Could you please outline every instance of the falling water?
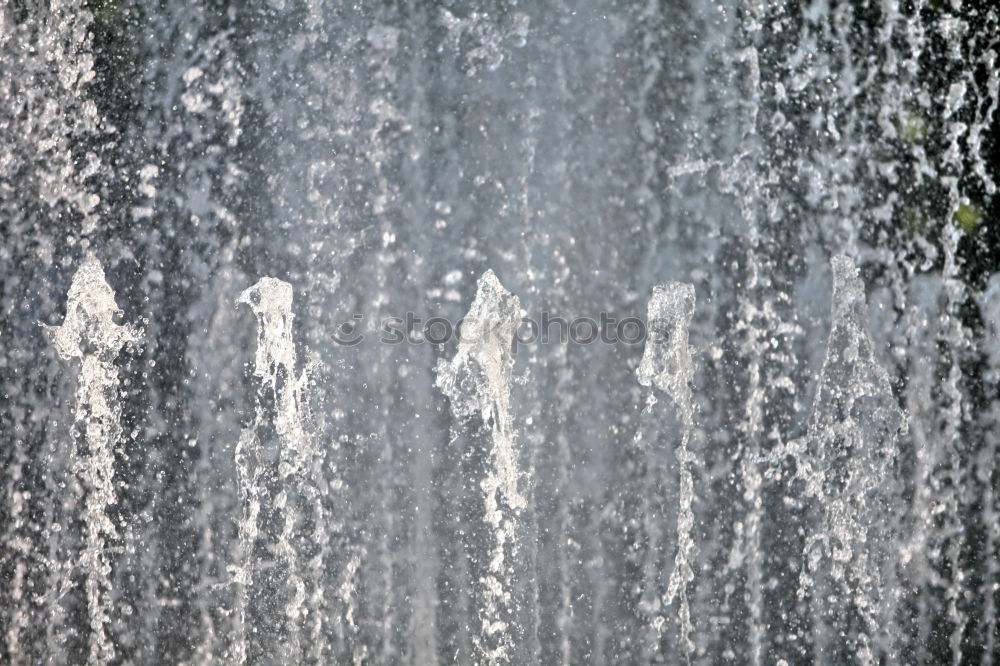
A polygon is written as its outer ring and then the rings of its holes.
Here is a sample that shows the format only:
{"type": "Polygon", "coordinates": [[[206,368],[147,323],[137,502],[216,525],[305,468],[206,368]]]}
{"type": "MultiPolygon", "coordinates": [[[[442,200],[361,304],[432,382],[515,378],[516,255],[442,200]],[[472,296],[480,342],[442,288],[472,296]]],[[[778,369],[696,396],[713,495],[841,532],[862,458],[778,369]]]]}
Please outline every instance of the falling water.
{"type": "Polygon", "coordinates": [[[1000,652],[1000,218],[1000,10],[987,0],[653,0],[417,2],[14,0],[0,5],[0,663],[702,664],[997,663],[1000,652]]]}

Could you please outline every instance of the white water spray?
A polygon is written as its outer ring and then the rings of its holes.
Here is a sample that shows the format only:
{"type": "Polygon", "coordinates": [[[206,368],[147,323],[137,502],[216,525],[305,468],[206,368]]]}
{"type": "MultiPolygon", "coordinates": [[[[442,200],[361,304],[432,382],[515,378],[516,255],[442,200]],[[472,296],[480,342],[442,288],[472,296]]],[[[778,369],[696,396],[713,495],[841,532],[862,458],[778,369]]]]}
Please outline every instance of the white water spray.
{"type": "Polygon", "coordinates": [[[889,652],[892,638],[883,634],[890,618],[884,617],[883,563],[891,538],[891,525],[886,523],[892,470],[897,455],[896,434],[904,419],[892,393],[889,375],[878,361],[867,323],[868,314],[864,287],[853,261],[844,255],[832,259],[833,281],[832,328],[806,435],[770,453],[775,466],[791,455],[796,464],[794,479],[804,482],[804,495],[815,504],[819,516],[805,540],[799,595],[813,597],[817,658],[823,663],[832,657],[826,650],[843,649],[842,641],[831,636],[845,636],[844,628],[851,625],[851,612],[859,618],[856,642],[851,648],[860,664],[879,663],[879,651],[889,652]]]}
{"type": "MultiPolygon", "coordinates": [[[[316,475],[322,468],[323,451],[315,444],[307,425],[306,389],[309,375],[308,370],[296,375],[296,350],[293,338],[292,285],[267,276],[241,294],[237,304],[249,304],[258,321],[258,344],[255,356],[254,375],[260,382],[261,398],[257,403],[253,424],[242,432],[236,453],[240,488],[244,501],[244,512],[239,528],[244,560],[236,570],[235,580],[243,587],[238,622],[241,626],[246,622],[248,594],[256,579],[255,543],[261,533],[258,521],[262,518],[274,520],[282,527],[269,546],[284,577],[275,584],[284,602],[284,626],[279,644],[283,652],[308,661],[322,660],[324,652],[322,619],[324,604],[321,580],[324,573],[324,557],[327,538],[322,488],[316,475]],[[268,425],[272,425],[277,436],[277,455],[267,449],[259,434],[268,425]]],[[[236,644],[232,656],[236,662],[247,658],[245,645],[236,644]]]]}
{"type": "Polygon", "coordinates": [[[476,416],[480,417],[491,442],[489,471],[481,483],[486,521],[492,529],[494,541],[490,552],[486,575],[480,582],[484,588],[485,607],[480,610],[483,631],[476,641],[477,648],[487,664],[508,664],[513,647],[508,625],[511,608],[513,574],[509,560],[516,552],[517,517],[520,510],[526,508],[526,499],[518,488],[523,475],[518,469],[515,435],[511,422],[510,396],[513,362],[511,343],[520,320],[520,300],[504,288],[492,271],[488,271],[479,279],[476,297],[466,317],[456,355],[449,362],[439,362],[437,385],[449,400],[453,416],[462,420],[476,416]]]}
{"type": "Polygon", "coordinates": [[[136,328],[116,323],[115,318],[121,314],[100,263],[92,256],[87,256],[75,275],[68,293],[65,319],[62,326],[44,327],[60,358],[66,360],[79,359],[80,369],[77,378],[74,436],[77,440],[72,467],[84,493],[81,515],[83,526],[83,544],[77,565],[85,577],[85,592],[90,633],[88,639],[88,661],[105,663],[114,658],[115,650],[106,630],[113,617],[113,600],[111,594],[111,545],[120,535],[108,511],[117,503],[114,480],[115,452],[122,445],[118,391],[119,377],[114,361],[125,345],[139,340],[140,334],[136,328]]]}
{"type": "MultiPolygon", "coordinates": [[[[695,306],[695,292],[692,284],[678,282],[669,282],[655,287],[648,305],[649,339],[636,374],[641,385],[658,389],[668,395],[676,406],[683,430],[681,440],[675,450],[680,477],[677,524],[677,551],[664,599],[664,606],[670,606],[675,598],[679,600],[680,632],[688,659],[695,648],[691,636],[693,627],[688,599],[687,588],[695,576],[692,563],[696,550],[693,534],[694,517],[692,507],[694,499],[694,483],[691,466],[695,460],[689,447],[694,428],[694,407],[691,390],[694,372],[693,352],[688,343],[688,333],[695,306]]],[[[655,397],[650,393],[649,405],[655,404],[655,397]]]]}

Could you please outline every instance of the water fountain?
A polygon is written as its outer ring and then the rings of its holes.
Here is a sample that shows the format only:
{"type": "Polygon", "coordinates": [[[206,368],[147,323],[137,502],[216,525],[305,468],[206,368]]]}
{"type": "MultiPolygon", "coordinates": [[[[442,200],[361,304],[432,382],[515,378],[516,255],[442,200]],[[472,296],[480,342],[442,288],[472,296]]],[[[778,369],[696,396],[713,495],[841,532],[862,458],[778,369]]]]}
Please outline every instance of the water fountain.
{"type": "Polygon", "coordinates": [[[989,663],[1000,657],[997,604],[1000,585],[1000,198],[1000,10],[985,0],[724,0],[417,2],[14,0],[0,7],[0,637],[0,663],[705,664],[989,663]]]}

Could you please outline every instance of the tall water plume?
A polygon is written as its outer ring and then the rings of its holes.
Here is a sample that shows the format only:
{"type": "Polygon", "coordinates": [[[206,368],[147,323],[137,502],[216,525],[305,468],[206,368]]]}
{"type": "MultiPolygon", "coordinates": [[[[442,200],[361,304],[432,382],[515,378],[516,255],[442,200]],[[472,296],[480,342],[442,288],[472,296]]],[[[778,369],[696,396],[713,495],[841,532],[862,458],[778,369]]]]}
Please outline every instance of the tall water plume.
{"type": "Polygon", "coordinates": [[[525,481],[519,467],[511,403],[513,360],[511,348],[520,319],[520,300],[504,288],[492,271],[487,271],[479,280],[475,299],[463,323],[463,337],[452,360],[439,364],[437,385],[448,398],[453,415],[471,429],[470,436],[486,438],[488,450],[478,486],[482,499],[482,519],[490,529],[485,537],[490,543],[485,553],[476,557],[486,560],[473,582],[482,592],[474,597],[480,622],[480,631],[473,639],[477,663],[498,664],[512,663],[518,637],[524,629],[517,624],[517,614],[513,606],[516,565],[519,553],[518,533],[519,515],[526,505],[522,487],[525,481]]]}

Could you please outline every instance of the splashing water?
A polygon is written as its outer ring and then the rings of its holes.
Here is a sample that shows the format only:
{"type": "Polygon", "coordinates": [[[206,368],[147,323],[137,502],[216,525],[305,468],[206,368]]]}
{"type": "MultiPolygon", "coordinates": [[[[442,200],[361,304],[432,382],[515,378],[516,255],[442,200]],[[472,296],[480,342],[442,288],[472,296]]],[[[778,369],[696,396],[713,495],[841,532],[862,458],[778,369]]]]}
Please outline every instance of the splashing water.
{"type": "Polygon", "coordinates": [[[1000,663],[1000,223],[1000,12],[990,0],[750,0],[378,3],[17,0],[0,4],[0,577],[0,663],[700,664],[1000,663]],[[463,335],[436,339],[431,321],[453,328],[464,315],[463,335]],[[646,339],[629,338],[629,321],[646,317],[646,339]]]}
{"type": "MultiPolygon", "coordinates": [[[[246,654],[248,607],[252,597],[272,596],[283,601],[281,622],[286,626],[277,631],[277,643],[256,646],[265,655],[312,662],[322,659],[325,652],[323,622],[325,612],[323,594],[324,559],[328,537],[322,490],[317,474],[323,467],[323,455],[308,431],[306,393],[309,373],[296,374],[296,348],[293,340],[292,285],[267,276],[241,294],[237,303],[249,305],[258,321],[258,340],[253,373],[261,384],[253,424],[242,432],[235,451],[244,506],[239,532],[244,560],[234,568],[235,581],[242,589],[238,602],[237,633],[231,660],[241,664],[253,655],[246,654]],[[272,450],[261,436],[271,424],[277,437],[272,450]],[[261,525],[278,524],[281,528],[270,534],[261,531],[261,525]],[[274,563],[257,561],[269,552],[275,555],[274,563]]],[[[268,599],[257,612],[274,615],[274,609],[268,599]]]]}
{"type": "MultiPolygon", "coordinates": [[[[688,343],[688,332],[695,305],[695,286],[685,283],[672,282],[654,287],[648,306],[649,339],[637,372],[639,383],[644,386],[656,388],[670,396],[679,412],[682,428],[682,437],[675,450],[680,476],[677,527],[677,550],[667,589],[664,596],[664,606],[671,606],[675,598],[679,600],[679,618],[681,635],[689,662],[694,647],[690,634],[694,631],[686,587],[696,578],[692,564],[697,551],[693,537],[694,517],[692,509],[694,498],[694,481],[691,469],[695,459],[689,447],[694,426],[694,405],[691,394],[691,387],[694,377],[693,351],[688,343]]],[[[651,393],[647,408],[656,401],[651,393]]],[[[657,618],[656,623],[662,624],[663,618],[657,618]]]]}
{"type": "MultiPolygon", "coordinates": [[[[867,309],[864,288],[853,261],[844,255],[832,258],[833,280],[832,325],[806,436],[770,452],[773,463],[779,464],[786,455],[794,459],[794,479],[803,482],[803,496],[816,504],[817,518],[805,540],[799,595],[812,597],[816,610],[818,655],[825,661],[834,647],[825,645],[830,635],[853,635],[858,644],[851,646],[861,663],[871,664],[894,656],[891,615],[884,612],[893,605],[884,597],[885,553],[898,538],[888,512],[894,498],[888,483],[897,460],[896,435],[904,419],[892,393],[889,375],[878,361],[867,325],[867,309]]],[[[771,479],[790,483],[776,471],[771,479]]]]}
{"type": "MultiPolygon", "coordinates": [[[[75,274],[67,296],[66,315],[62,325],[44,327],[59,357],[65,360],[78,360],[80,367],[76,382],[74,440],[72,469],[79,482],[83,501],[79,509],[83,542],[79,554],[65,553],[82,573],[89,628],[87,661],[107,662],[115,658],[114,645],[109,639],[107,628],[112,621],[114,606],[111,585],[111,564],[109,554],[121,536],[109,512],[117,501],[115,473],[115,455],[123,444],[120,424],[121,410],[118,397],[119,377],[114,361],[125,345],[139,340],[139,331],[131,326],[116,323],[115,318],[121,314],[101,266],[95,257],[87,256],[75,274]]],[[[61,597],[73,583],[67,581],[59,586],[61,597]]]]}
{"type": "Polygon", "coordinates": [[[520,318],[520,300],[504,288],[491,270],[479,278],[475,299],[465,318],[458,348],[453,359],[438,364],[438,388],[448,397],[454,416],[461,421],[477,416],[490,439],[489,469],[480,484],[485,511],[484,519],[492,529],[493,544],[490,551],[485,575],[479,582],[483,586],[485,606],[480,610],[482,630],[476,645],[486,664],[509,664],[512,645],[510,626],[514,559],[517,550],[518,514],[527,504],[519,486],[524,478],[518,467],[510,403],[513,362],[511,347],[520,318]]]}

